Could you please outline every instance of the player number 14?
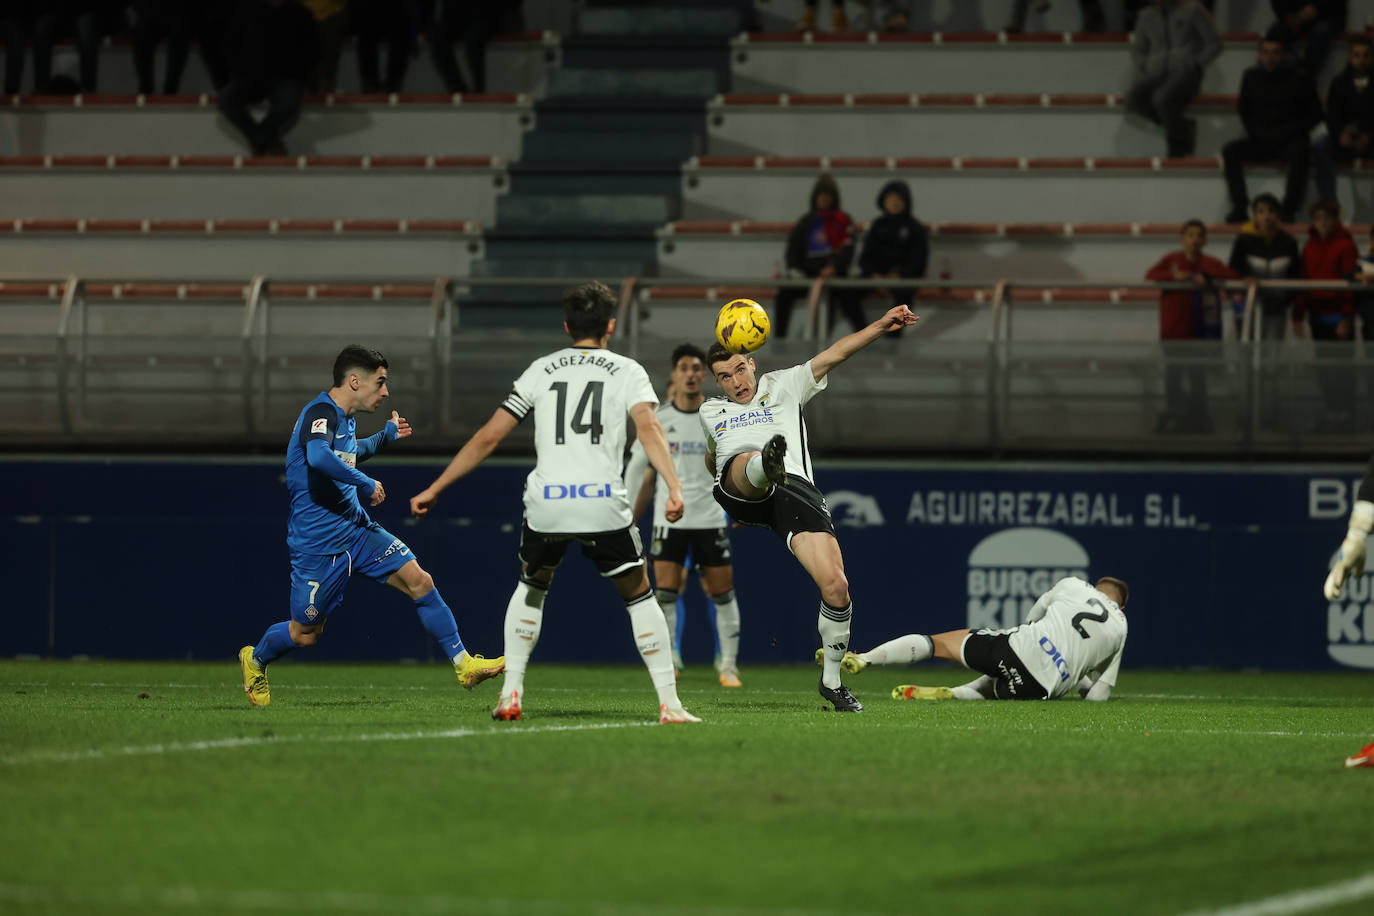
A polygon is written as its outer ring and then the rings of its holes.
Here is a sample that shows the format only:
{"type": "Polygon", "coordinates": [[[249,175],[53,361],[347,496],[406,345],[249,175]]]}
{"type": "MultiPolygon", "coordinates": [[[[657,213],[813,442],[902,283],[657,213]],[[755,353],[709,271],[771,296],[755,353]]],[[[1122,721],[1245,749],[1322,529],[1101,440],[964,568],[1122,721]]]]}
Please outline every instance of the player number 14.
{"type": "MultiPolygon", "coordinates": [[[[587,384],[575,408],[570,426],[571,431],[576,434],[589,433],[591,444],[599,444],[603,430],[601,419],[604,381],[592,381],[587,384]]],[[[555,444],[565,444],[565,421],[568,396],[568,383],[563,381],[551,383],[550,388],[556,395],[555,420],[555,444]]]]}

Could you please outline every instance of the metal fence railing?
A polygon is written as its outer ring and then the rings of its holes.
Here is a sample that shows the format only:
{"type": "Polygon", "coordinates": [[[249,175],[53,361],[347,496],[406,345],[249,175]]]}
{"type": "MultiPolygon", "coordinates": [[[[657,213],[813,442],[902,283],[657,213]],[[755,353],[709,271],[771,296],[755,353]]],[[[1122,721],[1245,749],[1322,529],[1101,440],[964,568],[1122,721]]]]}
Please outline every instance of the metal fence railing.
{"type": "MultiPolygon", "coordinates": [[[[923,319],[919,327],[877,344],[838,372],[829,392],[807,409],[817,453],[861,454],[980,453],[1322,454],[1367,455],[1374,420],[1374,309],[1365,325],[1363,286],[1335,281],[1230,282],[1205,292],[1220,307],[1213,340],[1159,341],[1158,296],[1163,289],[1194,289],[1186,283],[996,280],[988,282],[898,281],[923,319]],[[1283,318],[1283,299],[1302,292],[1351,293],[1352,317],[1345,337],[1299,335],[1283,318]]],[[[0,281],[0,374],[12,396],[0,410],[11,443],[30,447],[177,447],[279,444],[305,400],[327,385],[332,356],[347,342],[365,342],[385,351],[392,363],[393,404],[424,428],[433,448],[456,447],[485,419],[529,361],[564,343],[557,291],[583,278],[442,278],[282,284],[264,276],[213,283],[20,277],[0,281]]],[[[837,296],[859,301],[871,319],[890,303],[890,281],[816,279],[632,277],[612,282],[619,298],[614,346],[666,378],[668,353],[679,342],[709,343],[717,307],[732,297],[756,298],[771,310],[779,288],[796,290],[798,319],[756,356],[762,371],[804,360],[848,327],[835,324],[837,296]]],[[[528,448],[528,430],[520,429],[511,447],[528,448]]]]}

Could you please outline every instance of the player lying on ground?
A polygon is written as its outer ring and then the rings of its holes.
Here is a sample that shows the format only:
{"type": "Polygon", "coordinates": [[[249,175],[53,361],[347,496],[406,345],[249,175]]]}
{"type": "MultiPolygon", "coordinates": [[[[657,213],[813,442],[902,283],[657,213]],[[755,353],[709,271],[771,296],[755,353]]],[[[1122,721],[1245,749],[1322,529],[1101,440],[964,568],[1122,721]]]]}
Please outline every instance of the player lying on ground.
{"type": "Polygon", "coordinates": [[[388,362],[378,351],[353,345],[340,352],[333,367],[333,387],[310,402],[299,415],[287,447],[286,479],[290,502],[288,541],[291,557],[290,619],[270,626],[257,646],[244,646],[239,654],[247,697],[254,705],[270,705],[270,693],[265,670],[268,664],[299,647],[315,645],[330,614],[342,603],[345,586],[354,573],[399,589],[413,600],[422,624],[452,662],[459,681],[466,689],[503,671],[504,660],[468,654],[461,640],[452,612],[439,593],[430,574],[420,567],[407,545],[372,520],[359,502],[359,492],[367,496],[370,507],[379,506],[387,496],[381,483],[357,470],[356,465],[376,454],[384,445],[413,434],[409,423],[395,411],[381,432],[360,441],[355,438],[355,413],[373,413],[388,396],[388,362]]]}
{"type": "MultiPolygon", "coordinates": [[[[1358,488],[1356,501],[1348,523],[1348,531],[1339,548],[1324,584],[1323,594],[1329,601],[1340,599],[1346,580],[1364,575],[1367,536],[1374,527],[1374,456],[1367,471],[1358,488]]],[[[1374,742],[1358,752],[1345,760],[1346,767],[1374,767],[1374,742]]]]}
{"type": "MultiPolygon", "coordinates": [[[[712,497],[713,477],[702,464],[709,438],[699,422],[705,354],[698,348],[686,342],[673,350],[671,383],[666,400],[655,411],[665,432],[674,465],[683,487],[684,515],[675,522],[666,520],[667,484],[648,464],[648,458],[640,441],[634,444],[625,474],[626,489],[634,498],[633,518],[638,521],[652,499],[654,507],[653,538],[651,546],[656,599],[664,614],[671,635],[676,636],[678,603],[686,580],[686,562],[689,548],[700,573],[702,588],[715,605],[717,634],[720,646],[719,683],[726,687],[741,687],[737,659],[740,630],[740,614],[733,587],[733,569],[726,515],[712,497]]],[[[676,668],[682,669],[679,649],[675,643],[673,652],[676,668]]]]}
{"type": "Polygon", "coordinates": [[[613,585],[625,603],[636,644],[658,694],[661,723],[700,722],[683,708],[677,693],[668,626],[649,586],[638,530],[632,525],[631,506],[621,475],[626,436],[626,416],[633,420],[650,462],[667,485],[666,518],[677,521],[683,514],[682,492],[663,431],[653,410],[658,400],[641,364],[606,348],[615,327],[616,298],[604,284],[594,282],[564,292],[564,330],[572,339],[571,345],[535,360],[516,380],[512,391],[493,415],[458,452],[443,473],[426,489],[410,499],[412,512],[418,519],[428,514],[442,491],[475,469],[520,422],[532,414],[535,421],[536,466],[526,480],[519,556],[522,566],[518,584],[508,603],[505,621],[506,679],[493,719],[521,719],[526,668],[542,627],[543,605],[554,573],[570,543],[580,542],[583,553],[613,585]]]}
{"type": "Polygon", "coordinates": [[[871,665],[911,664],[934,657],[949,660],[981,673],[981,678],[953,688],[903,685],[893,689],[893,698],[933,700],[948,699],[1055,699],[1074,689],[1086,700],[1106,701],[1116,683],[1128,627],[1123,610],[1128,598],[1128,585],[1119,579],[1103,577],[1093,586],[1077,578],[1063,578],[1035,602],[1026,624],[1010,629],[959,629],[932,635],[912,634],[894,639],[864,653],[847,653],[841,662],[844,670],[856,674],[871,665]]]}
{"type": "Polygon", "coordinates": [[[865,328],[842,338],[804,364],[758,376],[753,358],[730,352],[716,342],[708,352],[707,363],[726,398],[710,398],[698,413],[707,437],[706,464],[716,479],[713,496],[729,515],[742,524],[771,528],[786,544],[821,591],[818,627],[822,641],[823,671],[818,691],[837,711],[860,712],[863,706],[842,683],[840,663],[849,645],[852,605],[843,559],[824,497],[814,484],[802,408],[827,385],[830,371],[886,334],[917,322],[907,305],[899,305],[865,328]]]}

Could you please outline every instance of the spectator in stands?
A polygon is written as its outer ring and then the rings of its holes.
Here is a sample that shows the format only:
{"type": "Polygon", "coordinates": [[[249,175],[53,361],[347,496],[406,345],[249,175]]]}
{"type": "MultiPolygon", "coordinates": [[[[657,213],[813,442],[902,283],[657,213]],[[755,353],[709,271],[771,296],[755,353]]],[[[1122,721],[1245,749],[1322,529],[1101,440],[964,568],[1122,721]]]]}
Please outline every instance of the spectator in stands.
{"type": "Polygon", "coordinates": [[[1181,234],[1181,250],[1164,255],[1145,275],[1145,279],[1158,282],[1171,281],[1193,283],[1195,288],[1188,290],[1162,290],[1160,294],[1160,336],[1166,359],[1165,378],[1166,409],[1159,418],[1155,431],[1205,433],[1213,429],[1207,403],[1206,368],[1197,361],[1193,345],[1179,345],[1179,341],[1218,340],[1223,336],[1222,322],[1226,319],[1228,297],[1215,286],[1216,282],[1236,278],[1237,274],[1226,264],[1201,252],[1208,238],[1205,224],[1196,218],[1183,223],[1181,234]]]}
{"type": "Polygon", "coordinates": [[[1130,52],[1135,73],[1127,98],[1127,109],[1165,127],[1168,157],[1190,156],[1194,152],[1196,140],[1196,122],[1183,113],[1198,93],[1204,68],[1222,52],[1222,43],[1209,14],[1193,0],[1157,0],[1140,13],[1130,52]]]}
{"type": "Polygon", "coordinates": [[[137,0],[134,4],[133,53],[139,94],[150,95],[156,92],[155,67],[156,46],[160,37],[165,37],[167,46],[163,93],[169,95],[177,94],[184,69],[189,55],[192,33],[191,7],[180,0],[137,0]]]}
{"type": "MultiPolygon", "coordinates": [[[[1308,280],[1345,280],[1359,262],[1359,254],[1351,233],[1341,224],[1339,203],[1333,199],[1322,199],[1311,207],[1309,237],[1303,249],[1303,273],[1308,280]]],[[[1314,341],[1348,341],[1352,339],[1354,326],[1354,302],[1350,292],[1304,291],[1298,297],[1293,317],[1299,322],[1305,315],[1314,341]]],[[[1317,371],[1317,380],[1326,405],[1326,415],[1318,421],[1317,432],[1347,432],[1353,417],[1352,379],[1348,369],[1319,367],[1317,371]]],[[[1317,360],[1349,355],[1319,345],[1316,350],[1317,360]]]]}
{"type": "MultiPolygon", "coordinates": [[[[1144,9],[1154,4],[1158,0],[1125,0],[1123,25],[1125,32],[1130,33],[1135,32],[1139,14],[1144,9]]],[[[1215,22],[1214,12],[1215,0],[1198,0],[1199,5],[1205,9],[1215,22]]]]}
{"type": "MultiPolygon", "coordinates": [[[[789,277],[820,277],[842,279],[848,276],[855,249],[853,220],[841,208],[838,186],[831,176],[822,174],[816,181],[811,192],[809,210],[798,219],[788,235],[785,258],[789,277]]],[[[866,326],[861,305],[861,291],[852,290],[831,293],[832,325],[836,308],[842,310],[856,331],[866,326]]],[[[796,300],[807,295],[803,288],[779,289],[774,305],[774,324],[777,335],[784,338],[789,325],[791,309],[796,300]]]]}
{"type": "Polygon", "coordinates": [[[1330,49],[1334,37],[1344,32],[1347,18],[1348,0],[1270,0],[1277,20],[1266,35],[1273,37],[1295,52],[1301,47],[1300,66],[1315,80],[1319,75],[1330,49]]]}
{"type": "MultiPolygon", "coordinates": [[[[0,23],[3,23],[6,57],[4,91],[8,95],[16,95],[22,91],[23,67],[28,37],[34,30],[38,0],[9,0],[0,7],[0,23]]],[[[35,76],[38,69],[35,61],[35,76]]]]}
{"type": "Polygon", "coordinates": [[[414,0],[351,0],[354,20],[357,31],[357,52],[361,86],[364,93],[388,92],[394,93],[401,92],[414,43],[413,23],[417,15],[414,0]],[[378,46],[383,40],[387,45],[387,61],[385,78],[380,76],[378,46]]]}
{"type": "MultiPolygon", "coordinates": [[[[1003,30],[1009,33],[1020,33],[1024,31],[1028,11],[1033,8],[1036,13],[1045,13],[1051,7],[1051,0],[1013,0],[1012,9],[1008,21],[1003,30]]],[[[1099,0],[1078,0],[1082,19],[1082,33],[1101,33],[1106,31],[1106,19],[1099,0]]]]}
{"type": "Polygon", "coordinates": [[[1243,168],[1243,162],[1282,160],[1288,165],[1287,180],[1280,216],[1284,222],[1292,222],[1305,192],[1310,152],[1309,132],[1322,118],[1321,103],[1312,80],[1306,72],[1285,64],[1282,44],[1267,36],[1260,43],[1257,65],[1246,70],[1238,99],[1238,110],[1246,132],[1246,137],[1228,142],[1222,150],[1231,208],[1226,221],[1234,223],[1245,220],[1248,199],[1243,168]]]}
{"type": "Polygon", "coordinates": [[[486,91],[486,48],[492,37],[504,30],[518,31],[522,25],[519,4],[492,0],[440,0],[439,12],[431,32],[430,44],[432,60],[449,93],[469,92],[469,87],[460,70],[454,54],[454,46],[461,38],[468,70],[472,78],[471,92],[482,93],[486,91]]]}
{"type": "MultiPolygon", "coordinates": [[[[1360,320],[1361,338],[1366,341],[1374,340],[1374,290],[1356,292],[1353,296],[1353,306],[1360,320]]],[[[1346,279],[1365,287],[1374,287],[1374,235],[1372,235],[1370,243],[1364,255],[1359,259],[1346,279]]]]}
{"type": "MultiPolygon", "coordinates": [[[[805,8],[797,24],[797,30],[802,31],[812,31],[816,28],[818,0],[805,0],[805,8]]],[[[832,0],[832,21],[831,32],[844,32],[848,30],[848,20],[844,5],[844,0],[832,0]]]]}
{"type": "Polygon", "coordinates": [[[338,65],[341,55],[344,36],[349,24],[349,0],[299,0],[310,13],[316,24],[318,39],[318,52],[316,72],[310,84],[310,91],[323,95],[332,94],[337,88],[338,65]]]}
{"type": "Polygon", "coordinates": [[[97,85],[99,45],[102,35],[122,14],[122,10],[114,0],[46,0],[33,4],[36,14],[33,29],[35,91],[58,94],[67,94],[66,80],[54,80],[51,69],[53,43],[62,36],[75,35],[79,61],[79,92],[95,93],[97,85]]]}
{"type": "Polygon", "coordinates": [[[1371,79],[1371,72],[1374,68],[1374,45],[1367,36],[1354,36],[1350,41],[1348,66],[1332,80],[1327,95],[1325,116],[1327,132],[1315,141],[1312,148],[1314,177],[1320,197],[1334,199],[1336,195],[1335,170],[1337,163],[1347,164],[1357,158],[1365,158],[1372,152],[1370,139],[1374,137],[1374,83],[1371,79]]]}
{"type": "Polygon", "coordinates": [[[227,51],[232,77],[217,98],[220,111],[247,139],[254,155],[286,155],[281,135],[298,116],[307,85],[315,75],[318,52],[318,36],[315,22],[309,12],[295,0],[241,0],[227,37],[227,51]],[[268,102],[268,112],[261,122],[255,120],[247,106],[263,100],[268,102]]]}
{"type": "MultiPolygon", "coordinates": [[[[1260,279],[1296,279],[1302,277],[1302,259],[1296,240],[1282,228],[1280,221],[1280,203],[1273,194],[1263,193],[1254,198],[1253,219],[1243,225],[1233,244],[1228,264],[1239,276],[1260,279]]],[[[1278,339],[1284,337],[1284,321],[1289,307],[1295,299],[1294,292],[1286,290],[1268,290],[1259,293],[1261,338],[1278,339]]],[[[1301,337],[1302,325],[1295,321],[1293,331],[1301,337]]]]}
{"type": "MultiPolygon", "coordinates": [[[[929,256],[928,231],[912,214],[910,189],[905,181],[893,180],[884,185],[876,200],[881,214],[871,222],[865,235],[863,249],[859,262],[861,276],[872,279],[924,278],[929,256]]],[[[916,289],[894,285],[878,291],[891,294],[894,304],[912,304],[916,289]]]]}

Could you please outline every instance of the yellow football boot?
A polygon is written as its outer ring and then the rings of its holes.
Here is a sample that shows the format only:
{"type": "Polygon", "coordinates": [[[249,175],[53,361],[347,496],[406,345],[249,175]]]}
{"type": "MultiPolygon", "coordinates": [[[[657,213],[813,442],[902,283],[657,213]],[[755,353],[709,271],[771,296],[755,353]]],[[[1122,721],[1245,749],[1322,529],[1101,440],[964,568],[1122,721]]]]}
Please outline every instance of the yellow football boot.
{"type": "Polygon", "coordinates": [[[244,689],[248,699],[255,706],[270,706],[270,693],[267,676],[263,667],[257,664],[253,657],[254,646],[244,646],[239,653],[244,682],[244,689]]]}
{"type": "Polygon", "coordinates": [[[459,682],[464,688],[470,690],[483,681],[503,673],[505,668],[504,655],[493,659],[487,659],[480,655],[465,654],[460,661],[454,664],[454,669],[459,682]]]}

